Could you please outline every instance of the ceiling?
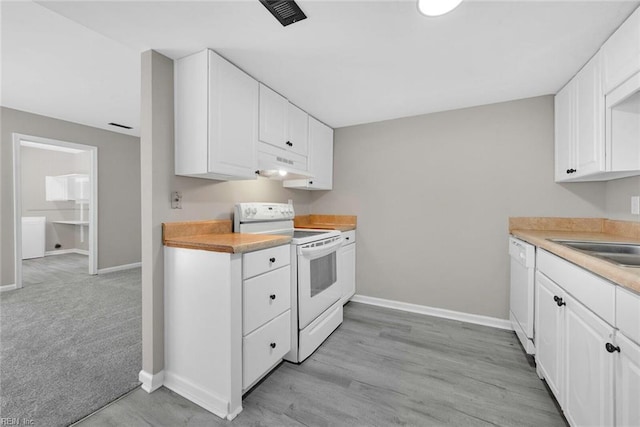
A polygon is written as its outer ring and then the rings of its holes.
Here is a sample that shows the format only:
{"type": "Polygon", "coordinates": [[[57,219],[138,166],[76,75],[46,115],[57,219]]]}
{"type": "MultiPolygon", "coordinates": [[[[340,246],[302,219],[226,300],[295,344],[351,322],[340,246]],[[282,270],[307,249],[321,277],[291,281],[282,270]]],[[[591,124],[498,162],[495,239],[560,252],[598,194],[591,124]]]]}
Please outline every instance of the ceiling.
{"type": "Polygon", "coordinates": [[[296,1],[309,18],[283,28],[257,0],[231,1],[1,1],[2,45],[2,105],[123,133],[139,135],[140,85],[140,53],[152,48],[174,60],[207,47],[213,49],[314,116],[333,127],[338,127],[556,93],[578,70],[636,7],[640,1],[464,0],[460,7],[443,17],[429,18],[419,14],[414,0],[296,1]],[[130,131],[110,127],[110,121],[135,127],[130,131]]]}

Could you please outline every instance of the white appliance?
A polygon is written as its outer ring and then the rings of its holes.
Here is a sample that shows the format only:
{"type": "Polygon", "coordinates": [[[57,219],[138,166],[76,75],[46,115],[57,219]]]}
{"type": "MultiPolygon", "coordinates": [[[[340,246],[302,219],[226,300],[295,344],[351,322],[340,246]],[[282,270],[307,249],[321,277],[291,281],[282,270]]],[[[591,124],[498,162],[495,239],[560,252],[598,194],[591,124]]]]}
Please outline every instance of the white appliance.
{"type": "Polygon", "coordinates": [[[22,227],[21,231],[22,237],[22,259],[27,259],[44,257],[45,253],[45,231],[46,217],[22,217],[22,227]]]}
{"type": "Polygon", "coordinates": [[[337,275],[337,250],[341,247],[343,239],[339,230],[294,229],[293,222],[295,215],[292,205],[275,203],[240,203],[235,205],[234,218],[234,231],[244,233],[292,235],[291,250],[291,281],[292,323],[291,327],[292,349],[284,358],[295,363],[300,363],[310,356],[329,335],[342,323],[343,317],[342,305],[340,302],[341,290],[337,275]]]}
{"type": "Polygon", "coordinates": [[[535,255],[535,247],[521,240],[510,236],[509,241],[510,269],[510,320],[514,330],[527,354],[535,355],[534,326],[534,299],[535,255]]]}

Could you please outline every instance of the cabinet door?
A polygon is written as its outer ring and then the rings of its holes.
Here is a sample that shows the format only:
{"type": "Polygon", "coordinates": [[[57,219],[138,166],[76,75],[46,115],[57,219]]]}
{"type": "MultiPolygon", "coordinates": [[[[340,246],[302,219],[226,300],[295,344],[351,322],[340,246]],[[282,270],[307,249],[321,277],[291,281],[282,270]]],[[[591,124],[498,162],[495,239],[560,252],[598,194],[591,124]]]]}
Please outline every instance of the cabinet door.
{"type": "Polygon", "coordinates": [[[575,85],[574,81],[571,81],[560,91],[555,95],[555,181],[560,182],[571,178],[572,175],[571,170],[574,168],[573,153],[574,130],[573,132],[574,117],[573,108],[575,85]]]}
{"type": "Polygon", "coordinates": [[[333,160],[333,129],[325,125],[312,117],[309,117],[309,153],[308,158],[309,172],[314,176],[309,182],[309,189],[328,190],[332,190],[333,160]]]}
{"type": "Polygon", "coordinates": [[[338,252],[338,278],[341,284],[342,292],[342,304],[346,303],[355,293],[356,287],[356,273],[355,269],[356,265],[356,243],[348,244],[342,247],[338,252]]]}
{"type": "Polygon", "coordinates": [[[66,176],[45,176],[45,197],[46,201],[65,201],[69,200],[68,189],[68,180],[66,176]]]}
{"type": "Polygon", "coordinates": [[[566,346],[565,351],[565,361],[566,377],[563,409],[566,417],[571,425],[582,426],[588,425],[609,426],[613,425],[614,419],[613,381],[614,355],[606,350],[605,344],[613,342],[613,328],[571,297],[566,297],[565,331],[566,346]]]}
{"type": "Polygon", "coordinates": [[[615,380],[616,388],[616,424],[619,426],[640,426],[640,346],[634,343],[622,334],[617,333],[616,338],[616,345],[620,348],[620,352],[616,354],[618,359],[616,366],[615,380]]]}
{"type": "Polygon", "coordinates": [[[309,117],[307,113],[289,102],[288,107],[288,149],[293,152],[306,157],[308,153],[309,121],[309,117]]]}
{"type": "Polygon", "coordinates": [[[555,298],[565,298],[564,292],[553,282],[538,271],[536,277],[536,330],[535,334],[536,346],[536,358],[538,374],[545,379],[550,388],[562,406],[562,396],[563,348],[564,337],[563,328],[564,306],[559,306],[555,298]]]}
{"type": "Polygon", "coordinates": [[[575,178],[605,170],[604,141],[604,122],[605,118],[604,101],[604,96],[602,92],[601,56],[597,53],[578,74],[575,79],[575,166],[576,172],[571,175],[575,178]]]}
{"type": "Polygon", "coordinates": [[[287,99],[260,83],[260,91],[259,102],[260,106],[259,121],[259,140],[281,148],[288,149],[287,141],[288,131],[287,127],[289,104],[287,99]]]}
{"type": "Polygon", "coordinates": [[[209,51],[209,150],[208,167],[210,173],[222,174],[236,177],[255,178],[255,171],[257,167],[256,150],[258,123],[258,82],[212,51],[209,51]]]}
{"type": "Polygon", "coordinates": [[[640,7],[629,17],[607,41],[603,46],[604,69],[605,93],[607,94],[617,86],[621,84],[632,75],[640,70],[640,7]]]}

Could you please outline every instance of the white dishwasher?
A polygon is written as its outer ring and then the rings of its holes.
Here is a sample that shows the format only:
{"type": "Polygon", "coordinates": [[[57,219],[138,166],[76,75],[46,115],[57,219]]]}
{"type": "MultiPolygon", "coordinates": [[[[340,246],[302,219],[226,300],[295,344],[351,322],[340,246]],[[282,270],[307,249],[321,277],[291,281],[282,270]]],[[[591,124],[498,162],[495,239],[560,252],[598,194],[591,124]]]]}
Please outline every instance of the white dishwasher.
{"type": "Polygon", "coordinates": [[[534,299],[535,255],[535,246],[510,236],[509,241],[510,269],[510,320],[514,329],[527,354],[535,355],[534,334],[534,299]]]}

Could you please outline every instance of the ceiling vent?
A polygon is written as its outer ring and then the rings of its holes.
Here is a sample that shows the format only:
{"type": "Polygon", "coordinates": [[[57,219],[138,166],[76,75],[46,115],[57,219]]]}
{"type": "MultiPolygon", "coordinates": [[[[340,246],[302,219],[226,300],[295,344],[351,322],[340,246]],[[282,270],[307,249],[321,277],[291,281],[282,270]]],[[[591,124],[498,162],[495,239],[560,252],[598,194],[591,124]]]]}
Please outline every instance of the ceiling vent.
{"type": "Polygon", "coordinates": [[[307,18],[295,1],[275,0],[259,0],[279,22],[284,26],[303,20],[307,18]]]}

